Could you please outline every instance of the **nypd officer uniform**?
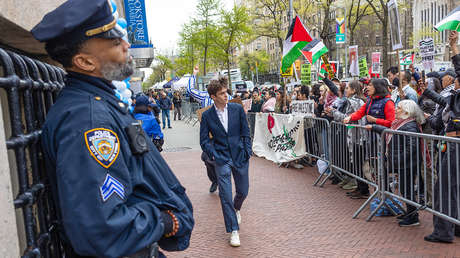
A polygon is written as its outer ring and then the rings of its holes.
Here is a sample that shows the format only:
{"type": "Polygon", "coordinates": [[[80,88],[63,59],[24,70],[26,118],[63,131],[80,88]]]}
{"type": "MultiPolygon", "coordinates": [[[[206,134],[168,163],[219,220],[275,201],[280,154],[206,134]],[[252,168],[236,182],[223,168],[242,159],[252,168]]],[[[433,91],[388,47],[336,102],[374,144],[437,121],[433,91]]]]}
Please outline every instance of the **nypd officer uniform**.
{"type": "MultiPolygon", "coordinates": [[[[76,256],[119,257],[152,257],[157,242],[162,249],[169,251],[179,251],[188,248],[194,222],[192,205],[180,183],[152,143],[147,140],[140,124],[132,116],[125,105],[115,96],[113,84],[103,79],[68,71],[65,86],[56,102],[49,111],[42,133],[42,145],[53,192],[54,200],[59,212],[62,235],[76,256]],[[178,228],[177,232],[171,236],[171,232],[178,228]]],[[[120,38],[125,34],[115,27],[116,21],[111,12],[111,6],[107,0],[95,0],[89,1],[69,0],[53,11],[47,14],[43,19],[32,31],[35,38],[43,42],[64,40],[78,40],[83,41],[93,37],[110,38],[120,38]]]]}

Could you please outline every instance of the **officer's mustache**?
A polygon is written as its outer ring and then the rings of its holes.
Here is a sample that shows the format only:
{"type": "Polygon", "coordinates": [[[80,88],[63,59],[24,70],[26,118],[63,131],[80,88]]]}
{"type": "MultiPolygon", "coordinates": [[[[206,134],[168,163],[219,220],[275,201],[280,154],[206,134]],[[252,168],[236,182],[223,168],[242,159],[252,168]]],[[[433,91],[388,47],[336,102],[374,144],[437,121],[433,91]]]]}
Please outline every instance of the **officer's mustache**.
{"type": "Polygon", "coordinates": [[[108,62],[102,65],[101,68],[101,73],[103,78],[109,81],[121,81],[127,78],[133,74],[134,70],[134,62],[132,57],[131,56],[127,56],[126,61],[122,63],[108,62]]]}

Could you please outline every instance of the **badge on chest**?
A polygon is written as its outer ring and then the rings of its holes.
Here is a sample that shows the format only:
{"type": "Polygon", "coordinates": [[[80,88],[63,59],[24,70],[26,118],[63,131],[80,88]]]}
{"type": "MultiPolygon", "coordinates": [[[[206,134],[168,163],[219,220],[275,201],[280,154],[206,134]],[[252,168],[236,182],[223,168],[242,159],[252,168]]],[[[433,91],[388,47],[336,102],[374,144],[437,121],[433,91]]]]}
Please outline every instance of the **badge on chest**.
{"type": "Polygon", "coordinates": [[[105,168],[109,168],[113,164],[117,158],[120,150],[119,141],[118,137],[116,133],[109,129],[101,128],[96,128],[86,131],[84,134],[87,147],[91,155],[99,164],[105,168]]]}

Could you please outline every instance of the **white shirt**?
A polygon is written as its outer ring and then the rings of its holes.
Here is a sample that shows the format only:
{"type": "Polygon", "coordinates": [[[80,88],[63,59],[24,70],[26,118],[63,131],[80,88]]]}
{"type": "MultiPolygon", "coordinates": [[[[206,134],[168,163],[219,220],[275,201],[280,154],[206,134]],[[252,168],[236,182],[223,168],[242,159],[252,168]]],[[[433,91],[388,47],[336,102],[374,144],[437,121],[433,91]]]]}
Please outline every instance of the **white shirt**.
{"type": "Polygon", "coordinates": [[[216,111],[216,112],[220,121],[224,128],[227,133],[228,131],[228,112],[227,105],[225,106],[223,110],[219,110],[214,104],[216,111]]]}

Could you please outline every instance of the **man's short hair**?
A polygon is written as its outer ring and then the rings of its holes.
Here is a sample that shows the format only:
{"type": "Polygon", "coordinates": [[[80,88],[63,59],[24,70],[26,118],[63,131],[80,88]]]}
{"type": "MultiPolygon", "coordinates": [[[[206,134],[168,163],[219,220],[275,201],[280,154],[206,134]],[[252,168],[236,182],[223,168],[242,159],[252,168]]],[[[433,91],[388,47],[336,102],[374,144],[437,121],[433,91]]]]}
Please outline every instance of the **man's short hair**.
{"type": "Polygon", "coordinates": [[[50,41],[45,43],[45,49],[52,59],[60,63],[64,68],[68,68],[72,67],[72,58],[80,52],[86,41],[87,40],[75,42],[70,42],[50,41]]]}
{"type": "Polygon", "coordinates": [[[227,77],[221,77],[215,80],[211,80],[207,88],[207,89],[209,96],[213,96],[212,95],[216,96],[217,92],[223,89],[223,88],[227,89],[228,87],[228,82],[227,77]]]}
{"type": "Polygon", "coordinates": [[[388,67],[387,73],[390,72],[394,75],[398,73],[398,67],[397,66],[393,66],[389,68],[388,67]]]}
{"type": "Polygon", "coordinates": [[[406,82],[411,82],[412,76],[411,72],[408,70],[404,70],[404,77],[403,77],[406,82]]]}

